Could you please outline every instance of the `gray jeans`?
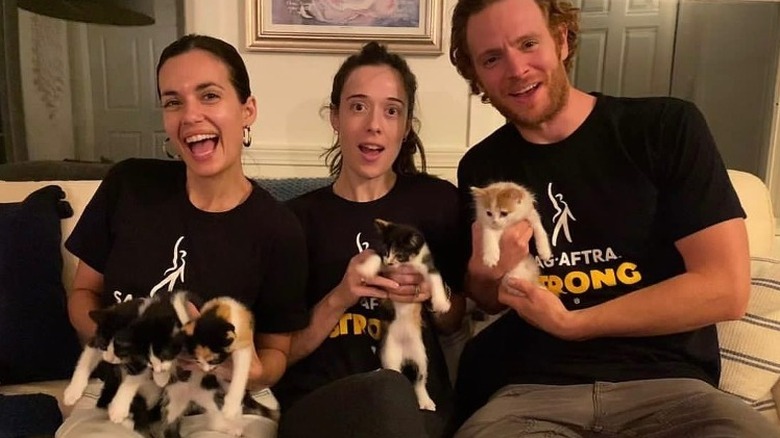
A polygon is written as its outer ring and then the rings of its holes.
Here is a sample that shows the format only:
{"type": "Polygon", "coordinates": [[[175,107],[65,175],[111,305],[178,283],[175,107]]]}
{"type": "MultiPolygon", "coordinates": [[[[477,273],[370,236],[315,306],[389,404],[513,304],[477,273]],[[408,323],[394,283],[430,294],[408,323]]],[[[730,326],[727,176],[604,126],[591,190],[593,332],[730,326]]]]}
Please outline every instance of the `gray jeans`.
{"type": "MultiPolygon", "coordinates": [[[[95,407],[98,398],[103,384],[99,382],[89,385],[69,416],[56,432],[55,438],[103,438],[107,437],[116,438],[142,438],[139,434],[121,424],[116,424],[110,421],[106,410],[95,407]]],[[[182,437],[189,438],[225,438],[231,435],[208,430],[206,415],[193,415],[182,418],[180,432],[182,437]]],[[[255,415],[244,415],[244,428],[243,437],[250,438],[275,438],[277,434],[277,424],[273,420],[255,415]]],[[[268,389],[251,394],[256,401],[272,408],[276,408],[276,400],[268,389]]]]}
{"type": "Polygon", "coordinates": [[[592,385],[555,386],[551,385],[509,385],[496,392],[486,404],[469,418],[457,432],[454,438],[553,437],[667,437],[671,438],[700,437],[768,438],[780,437],[778,430],[756,411],[738,398],[723,392],[702,381],[691,379],[659,379],[616,383],[598,382],[592,385]]]}

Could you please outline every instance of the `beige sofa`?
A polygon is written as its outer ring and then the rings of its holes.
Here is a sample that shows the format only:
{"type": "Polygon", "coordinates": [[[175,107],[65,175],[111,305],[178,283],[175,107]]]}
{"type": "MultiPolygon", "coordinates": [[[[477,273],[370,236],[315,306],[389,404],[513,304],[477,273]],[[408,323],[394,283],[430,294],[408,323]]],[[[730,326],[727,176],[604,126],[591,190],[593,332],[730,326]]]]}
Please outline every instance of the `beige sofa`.
{"type": "MultiPolygon", "coordinates": [[[[729,353],[729,358],[724,360],[722,388],[738,395],[753,405],[780,428],[780,412],[775,401],[780,401],[780,385],[777,380],[780,375],[780,357],[764,359],[780,351],[780,264],[770,260],[774,238],[774,218],[767,188],[759,179],[752,175],[737,171],[728,171],[748,216],[747,223],[754,274],[754,296],[749,313],[755,311],[761,314],[754,318],[763,322],[757,332],[749,321],[730,322],[719,325],[722,348],[729,353]],[[775,289],[771,288],[771,279],[779,281],[775,289]],[[779,338],[773,341],[772,336],[779,338]],[[769,392],[771,387],[774,395],[769,392]]],[[[36,189],[48,184],[57,184],[63,188],[75,213],[74,217],[62,221],[63,236],[69,235],[78,217],[98,186],[99,181],[66,181],[0,182],[0,203],[20,201],[36,189]]],[[[65,381],[52,381],[22,385],[0,386],[0,394],[10,394],[43,392],[53,395],[61,401],[65,381]]],[[[63,281],[67,288],[71,285],[76,263],[75,257],[63,250],[64,260],[63,281]]],[[[444,344],[450,360],[455,361],[462,345],[455,338],[444,344]]],[[[70,411],[61,405],[65,416],[70,411]]]]}

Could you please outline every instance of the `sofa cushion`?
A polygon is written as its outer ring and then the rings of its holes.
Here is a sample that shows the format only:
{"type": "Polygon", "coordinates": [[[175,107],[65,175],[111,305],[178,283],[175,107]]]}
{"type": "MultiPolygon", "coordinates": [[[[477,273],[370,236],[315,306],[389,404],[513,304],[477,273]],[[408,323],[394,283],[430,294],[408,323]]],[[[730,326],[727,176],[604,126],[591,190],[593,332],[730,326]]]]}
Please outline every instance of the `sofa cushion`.
{"type": "Polygon", "coordinates": [[[720,387],[725,391],[736,395],[748,402],[755,405],[765,398],[780,376],[780,309],[780,260],[753,257],[751,261],[751,294],[746,314],[741,320],[724,322],[717,325],[721,350],[722,369],[720,387]]]}
{"type": "Polygon", "coordinates": [[[51,185],[39,189],[29,195],[22,202],[0,204],[0,383],[8,384],[68,378],[72,372],[81,349],[74,330],[68,321],[62,277],[61,233],[60,220],[73,214],[70,205],[63,199],[65,195],[60,187],[51,185]]]}

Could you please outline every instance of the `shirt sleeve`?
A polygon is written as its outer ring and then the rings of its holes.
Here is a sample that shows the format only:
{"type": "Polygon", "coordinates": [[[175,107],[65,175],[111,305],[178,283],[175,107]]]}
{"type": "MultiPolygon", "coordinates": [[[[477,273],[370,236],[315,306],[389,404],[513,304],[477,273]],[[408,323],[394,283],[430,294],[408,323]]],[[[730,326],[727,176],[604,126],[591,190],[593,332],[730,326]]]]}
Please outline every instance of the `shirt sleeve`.
{"type": "Polygon", "coordinates": [[[704,117],[694,104],[682,101],[681,105],[669,105],[662,116],[660,143],[656,158],[657,182],[659,186],[659,212],[663,225],[661,229],[668,230],[669,237],[675,241],[715,224],[745,215],[704,117]]]}
{"type": "Polygon", "coordinates": [[[98,272],[103,274],[112,244],[112,220],[124,172],[124,163],[119,163],[110,169],[84,210],[72,232],[65,242],[65,248],[79,259],[98,272]]]}

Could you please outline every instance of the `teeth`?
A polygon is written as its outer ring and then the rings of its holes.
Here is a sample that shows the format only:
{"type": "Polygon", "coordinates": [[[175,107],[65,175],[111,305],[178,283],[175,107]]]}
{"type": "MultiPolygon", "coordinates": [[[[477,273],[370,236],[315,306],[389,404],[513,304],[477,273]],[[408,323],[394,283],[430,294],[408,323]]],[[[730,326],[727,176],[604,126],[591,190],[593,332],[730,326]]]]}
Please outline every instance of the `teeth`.
{"type": "Polygon", "coordinates": [[[382,150],[383,148],[382,146],[369,144],[362,144],[361,147],[374,151],[382,150]]]}
{"type": "Polygon", "coordinates": [[[535,83],[530,85],[529,85],[518,92],[518,94],[522,94],[527,92],[535,88],[538,84],[539,83],[535,83]]]}
{"type": "Polygon", "coordinates": [[[197,134],[199,135],[195,135],[185,138],[186,143],[192,143],[202,141],[208,139],[216,138],[217,136],[213,134],[197,134]]]}

